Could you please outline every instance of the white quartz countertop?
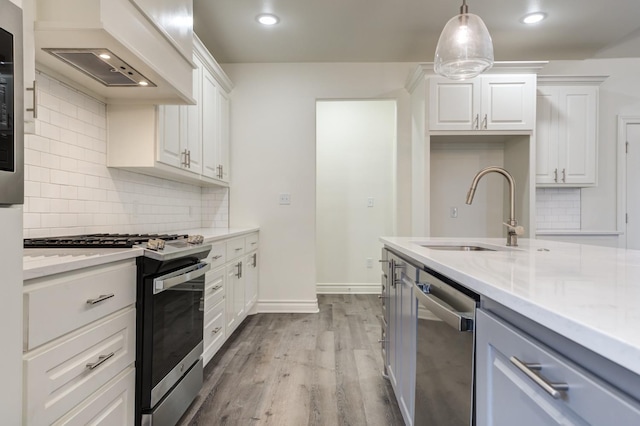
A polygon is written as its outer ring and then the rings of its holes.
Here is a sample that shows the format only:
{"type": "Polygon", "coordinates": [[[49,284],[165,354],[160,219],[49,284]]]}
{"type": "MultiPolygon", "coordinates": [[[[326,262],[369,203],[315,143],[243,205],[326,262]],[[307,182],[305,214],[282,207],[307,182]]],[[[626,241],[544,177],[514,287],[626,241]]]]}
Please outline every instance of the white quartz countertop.
{"type": "MultiPolygon", "coordinates": [[[[144,255],[144,250],[140,248],[110,248],[96,249],[92,248],[86,249],[45,248],[41,249],[25,249],[23,253],[23,280],[27,280],[113,262],[144,255]]],[[[230,238],[239,237],[259,230],[258,226],[245,228],[203,228],[171,231],[166,233],[193,234],[203,235],[205,243],[211,243],[230,238]]]]}
{"type": "Polygon", "coordinates": [[[472,290],[501,304],[640,375],[640,251],[540,240],[520,239],[516,248],[507,248],[505,239],[467,238],[463,239],[445,238],[384,237],[380,240],[387,246],[462,284],[472,290]],[[449,251],[426,248],[422,244],[450,244],[497,247],[499,251],[449,251]]]}

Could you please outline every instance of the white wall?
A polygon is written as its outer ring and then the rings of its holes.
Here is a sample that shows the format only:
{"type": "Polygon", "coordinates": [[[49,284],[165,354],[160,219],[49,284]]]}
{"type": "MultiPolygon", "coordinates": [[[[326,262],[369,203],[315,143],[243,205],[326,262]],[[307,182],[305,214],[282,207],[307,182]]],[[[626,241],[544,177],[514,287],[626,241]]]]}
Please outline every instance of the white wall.
{"type": "Polygon", "coordinates": [[[610,75],[600,86],[599,101],[598,144],[598,186],[591,188],[581,189],[581,229],[585,231],[615,231],[621,224],[617,224],[617,166],[616,162],[617,148],[617,115],[640,115],[640,58],[626,58],[624,59],[595,59],[580,61],[552,61],[539,73],[546,75],[610,75]]]}
{"type": "MultiPolygon", "coordinates": [[[[228,64],[223,67],[236,86],[231,95],[232,191],[230,211],[232,226],[257,224],[261,227],[260,310],[311,311],[317,308],[316,296],[315,227],[315,135],[316,99],[360,99],[381,98],[396,99],[398,107],[398,164],[406,164],[410,156],[410,116],[409,95],[403,88],[407,77],[416,65],[410,63],[306,64],[228,64]],[[278,193],[291,192],[293,202],[288,206],[278,205],[278,193]]],[[[409,233],[409,219],[408,196],[410,171],[408,167],[399,167],[397,215],[398,219],[398,234],[409,233]]]]}
{"type": "Polygon", "coordinates": [[[107,134],[105,104],[42,73],[38,73],[38,119],[36,123],[36,134],[25,136],[25,178],[24,237],[33,237],[111,232],[126,233],[161,232],[204,227],[228,227],[228,188],[204,188],[106,167],[107,134]]]}
{"type": "Polygon", "coordinates": [[[316,176],[316,247],[317,293],[380,293],[380,274],[377,260],[380,255],[380,235],[394,235],[394,186],[395,182],[396,106],[394,100],[374,101],[321,101],[317,103],[316,176]],[[369,198],[374,202],[369,206],[369,198]]]}

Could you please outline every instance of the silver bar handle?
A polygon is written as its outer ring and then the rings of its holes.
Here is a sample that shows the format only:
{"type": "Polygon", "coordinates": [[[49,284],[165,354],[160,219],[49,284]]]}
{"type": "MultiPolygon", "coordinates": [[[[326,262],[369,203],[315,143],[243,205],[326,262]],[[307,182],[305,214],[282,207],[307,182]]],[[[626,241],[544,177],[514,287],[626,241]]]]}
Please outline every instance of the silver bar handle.
{"type": "Polygon", "coordinates": [[[406,279],[405,282],[414,286],[414,290],[419,300],[427,309],[444,322],[458,331],[463,332],[473,330],[473,318],[462,312],[458,312],[451,306],[444,301],[432,294],[426,293],[416,284],[406,279]]]}
{"type": "Polygon", "coordinates": [[[33,82],[33,87],[27,88],[25,89],[28,91],[32,91],[33,93],[32,97],[33,101],[33,107],[31,108],[27,108],[26,111],[28,112],[32,112],[33,114],[33,118],[36,119],[38,118],[38,112],[37,107],[38,103],[37,86],[37,82],[35,79],[33,82]]]}
{"type": "Polygon", "coordinates": [[[211,288],[211,290],[215,292],[216,291],[222,288],[222,286],[220,285],[218,285],[211,288]]]}
{"type": "Polygon", "coordinates": [[[176,273],[174,273],[159,277],[153,280],[154,284],[154,294],[156,294],[167,289],[187,282],[193,280],[202,276],[211,269],[211,265],[203,262],[197,264],[181,270],[176,273]]]}
{"type": "Polygon", "coordinates": [[[479,114],[476,114],[472,128],[477,130],[479,127],[479,114]]]}
{"type": "Polygon", "coordinates": [[[532,380],[546,392],[555,399],[559,399],[562,395],[561,392],[567,392],[570,386],[566,383],[551,383],[539,373],[535,372],[542,370],[542,366],[540,364],[532,363],[524,363],[515,356],[511,356],[509,361],[528,377],[532,380]]]}
{"type": "Polygon", "coordinates": [[[254,253],[253,256],[253,265],[252,265],[254,268],[257,267],[257,253],[254,253]]]}
{"type": "Polygon", "coordinates": [[[98,361],[97,361],[93,363],[87,363],[86,366],[89,370],[92,370],[98,367],[104,363],[109,359],[115,355],[115,352],[112,352],[106,355],[101,355],[98,357],[98,361]]]}
{"type": "Polygon", "coordinates": [[[211,334],[217,334],[221,329],[221,327],[216,327],[216,328],[212,330],[211,334]]]}
{"type": "Polygon", "coordinates": [[[115,296],[116,295],[112,293],[112,294],[101,295],[94,299],[88,299],[86,302],[87,304],[94,305],[101,302],[106,300],[115,296]]]}
{"type": "Polygon", "coordinates": [[[214,261],[219,259],[222,258],[222,255],[218,255],[214,256],[210,259],[214,260],[214,261]]]}
{"type": "Polygon", "coordinates": [[[563,177],[562,178],[563,183],[566,183],[566,170],[567,169],[563,168],[562,173],[563,177]]]}
{"type": "Polygon", "coordinates": [[[557,167],[554,171],[554,182],[556,182],[557,184],[558,180],[558,170],[557,167]]]}
{"type": "Polygon", "coordinates": [[[220,178],[223,179],[224,177],[224,166],[222,165],[220,165],[220,178]]]}
{"type": "Polygon", "coordinates": [[[185,149],[184,150],[182,153],[183,159],[182,163],[181,163],[183,167],[188,167],[187,152],[189,150],[185,149]]]}
{"type": "Polygon", "coordinates": [[[484,115],[483,124],[483,129],[487,130],[487,114],[484,115]]]}

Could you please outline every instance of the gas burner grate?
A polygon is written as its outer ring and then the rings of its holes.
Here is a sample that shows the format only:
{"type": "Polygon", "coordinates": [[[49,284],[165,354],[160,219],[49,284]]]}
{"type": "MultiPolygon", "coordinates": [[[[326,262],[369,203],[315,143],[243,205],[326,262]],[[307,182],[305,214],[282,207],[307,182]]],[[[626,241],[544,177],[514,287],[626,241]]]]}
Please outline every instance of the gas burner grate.
{"type": "Polygon", "coordinates": [[[24,239],[24,248],[129,248],[139,244],[144,244],[150,239],[159,239],[169,241],[188,238],[187,234],[86,234],[82,235],[78,235],[55,237],[32,238],[24,239]]]}

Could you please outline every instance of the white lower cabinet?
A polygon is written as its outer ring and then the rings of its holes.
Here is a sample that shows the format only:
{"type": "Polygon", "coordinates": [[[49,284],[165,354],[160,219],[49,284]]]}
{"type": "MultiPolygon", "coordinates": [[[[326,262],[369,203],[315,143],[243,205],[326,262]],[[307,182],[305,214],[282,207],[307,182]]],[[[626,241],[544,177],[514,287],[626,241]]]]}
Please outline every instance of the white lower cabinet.
{"type": "Polygon", "coordinates": [[[579,365],[496,316],[479,309],[477,313],[476,350],[476,370],[477,426],[491,426],[514,425],[524,426],[555,425],[607,425],[628,426],[640,424],[640,402],[597,377],[589,371],[597,372],[599,376],[603,375],[603,368],[599,365],[590,366],[579,365]]]}
{"type": "Polygon", "coordinates": [[[257,301],[258,284],[257,253],[258,232],[249,235],[221,241],[214,244],[207,260],[211,265],[211,271],[207,272],[206,278],[204,302],[204,328],[203,332],[204,346],[203,362],[206,366],[220,348],[247,316],[257,301]]]}
{"type": "Polygon", "coordinates": [[[136,323],[135,299],[136,277],[135,261],[128,260],[26,281],[24,287],[24,315],[25,333],[23,361],[23,423],[27,425],[56,424],[109,424],[132,425],[134,421],[133,409],[135,384],[134,374],[136,323]]]}

